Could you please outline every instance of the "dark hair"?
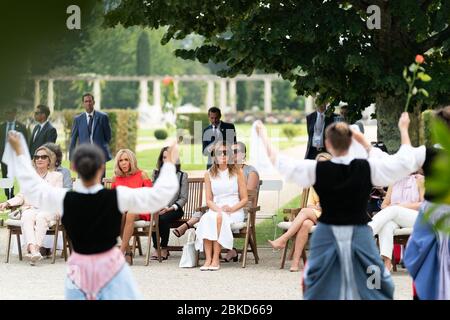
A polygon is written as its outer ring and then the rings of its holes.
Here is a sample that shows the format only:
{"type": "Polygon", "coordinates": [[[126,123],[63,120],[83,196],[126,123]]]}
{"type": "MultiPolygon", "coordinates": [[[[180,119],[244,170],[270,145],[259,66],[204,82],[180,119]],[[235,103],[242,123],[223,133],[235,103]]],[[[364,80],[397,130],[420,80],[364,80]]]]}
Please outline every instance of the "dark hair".
{"type": "Polygon", "coordinates": [[[90,93],[85,93],[84,95],[83,93],[82,100],[84,103],[84,99],[86,96],[90,96],[94,102],[95,100],[94,96],[90,93]]]}
{"type": "Polygon", "coordinates": [[[105,157],[103,151],[97,146],[93,144],[80,144],[75,150],[72,159],[76,172],[80,175],[83,181],[88,181],[94,178],[97,172],[105,162],[105,157]]]}
{"type": "Polygon", "coordinates": [[[450,128],[450,105],[436,111],[436,117],[442,121],[450,128]]]}
{"type": "Polygon", "coordinates": [[[238,141],[237,143],[236,141],[236,146],[237,144],[241,152],[243,152],[245,155],[247,151],[246,152],[246,147],[245,143],[244,143],[240,141],[238,141]]]}
{"type": "Polygon", "coordinates": [[[215,107],[210,107],[212,108],[209,108],[208,112],[208,116],[210,113],[214,113],[219,115],[220,118],[221,114],[221,110],[219,108],[215,107]]]}
{"type": "Polygon", "coordinates": [[[44,105],[39,105],[35,108],[39,109],[40,112],[44,114],[45,114],[46,118],[48,118],[50,114],[50,110],[48,106],[44,105]]]}
{"type": "MultiPolygon", "coordinates": [[[[163,157],[164,152],[167,151],[168,151],[169,147],[167,146],[166,146],[162,148],[158,157],[156,165],[156,169],[154,170],[153,181],[154,182],[156,181],[159,175],[161,167],[162,167],[164,162],[163,157]]],[[[181,166],[178,162],[175,166],[177,172],[181,170],[181,166]]]]}
{"type": "Polygon", "coordinates": [[[56,144],[51,142],[48,142],[43,145],[43,146],[49,149],[55,154],[56,158],[55,167],[59,167],[61,165],[63,156],[62,151],[59,145],[56,144]]]}
{"type": "Polygon", "coordinates": [[[336,122],[328,126],[325,133],[326,138],[329,140],[334,149],[341,151],[345,151],[349,148],[351,143],[352,133],[349,126],[344,122],[336,122]]]}

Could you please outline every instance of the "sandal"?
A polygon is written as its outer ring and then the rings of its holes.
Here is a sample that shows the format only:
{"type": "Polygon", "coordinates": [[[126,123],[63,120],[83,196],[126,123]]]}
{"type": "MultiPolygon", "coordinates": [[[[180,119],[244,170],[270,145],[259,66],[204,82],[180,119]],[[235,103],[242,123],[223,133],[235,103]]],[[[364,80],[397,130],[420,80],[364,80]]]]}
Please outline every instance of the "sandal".
{"type": "Polygon", "coordinates": [[[182,225],[186,224],[187,228],[183,233],[179,232],[181,231],[177,229],[179,228],[174,229],[173,232],[174,235],[179,238],[180,237],[189,229],[192,228],[187,222],[183,222],[185,223],[180,226],[184,226],[182,225]]]}

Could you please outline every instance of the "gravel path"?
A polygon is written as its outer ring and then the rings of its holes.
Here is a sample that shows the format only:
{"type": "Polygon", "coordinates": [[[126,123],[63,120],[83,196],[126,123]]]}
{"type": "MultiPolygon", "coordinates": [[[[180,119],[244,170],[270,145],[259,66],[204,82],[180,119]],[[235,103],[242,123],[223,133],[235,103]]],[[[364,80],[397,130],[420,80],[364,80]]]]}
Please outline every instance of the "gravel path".
{"type": "MultiPolygon", "coordinates": [[[[230,299],[242,300],[247,299],[277,300],[298,299],[302,298],[300,287],[300,273],[288,272],[289,262],[284,270],[279,270],[280,252],[274,252],[270,249],[260,248],[261,259],[259,265],[255,264],[250,253],[247,268],[243,269],[238,263],[223,263],[219,272],[201,272],[198,268],[182,269],[178,267],[181,252],[173,252],[167,261],[162,262],[152,261],[148,267],[144,266],[144,257],[135,257],[135,263],[131,268],[145,299],[168,299],[179,300],[192,299],[196,300],[211,299],[225,300],[230,299]]],[[[17,256],[12,256],[9,264],[4,263],[6,246],[6,229],[0,227],[0,299],[40,299],[51,300],[64,298],[64,285],[65,266],[64,259],[58,258],[53,266],[48,258],[32,268],[26,261],[19,261],[17,256]]],[[[411,299],[411,280],[405,270],[401,269],[393,275],[396,287],[395,299],[411,299]]]]}

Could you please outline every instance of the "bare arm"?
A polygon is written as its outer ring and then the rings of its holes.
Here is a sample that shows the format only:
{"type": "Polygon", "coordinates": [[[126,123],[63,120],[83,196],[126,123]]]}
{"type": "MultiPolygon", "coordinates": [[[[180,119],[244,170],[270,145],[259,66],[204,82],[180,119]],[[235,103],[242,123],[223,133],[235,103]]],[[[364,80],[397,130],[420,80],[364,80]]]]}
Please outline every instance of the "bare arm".
{"type": "Polygon", "coordinates": [[[239,170],[238,175],[238,183],[239,195],[240,201],[236,204],[230,208],[230,212],[235,212],[242,208],[247,204],[248,200],[247,187],[245,182],[245,178],[242,171],[243,170],[239,170]]]}
{"type": "Polygon", "coordinates": [[[259,178],[258,174],[254,173],[256,172],[251,172],[248,177],[247,182],[247,189],[250,190],[256,190],[258,187],[260,179],[259,178]]]}
{"type": "Polygon", "coordinates": [[[381,209],[383,209],[391,205],[392,186],[389,186],[385,197],[381,205],[381,209]]]}

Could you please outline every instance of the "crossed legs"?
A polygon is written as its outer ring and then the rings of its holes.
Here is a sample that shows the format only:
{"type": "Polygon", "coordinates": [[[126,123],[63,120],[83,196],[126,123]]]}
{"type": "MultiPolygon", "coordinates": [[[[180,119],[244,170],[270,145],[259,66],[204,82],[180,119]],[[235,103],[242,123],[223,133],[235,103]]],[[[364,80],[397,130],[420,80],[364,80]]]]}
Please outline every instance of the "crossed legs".
{"type": "Polygon", "coordinates": [[[274,249],[281,249],[285,247],[289,239],[295,236],[295,246],[293,258],[291,265],[291,271],[298,271],[299,269],[300,260],[303,249],[308,239],[309,232],[311,228],[316,222],[317,218],[312,209],[308,208],[303,208],[295,218],[287,231],[279,237],[273,241],[269,240],[269,242],[274,249]]]}

